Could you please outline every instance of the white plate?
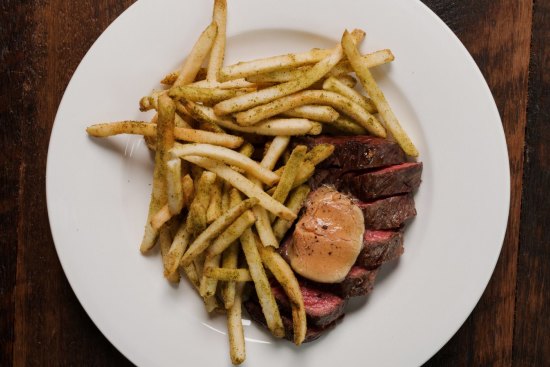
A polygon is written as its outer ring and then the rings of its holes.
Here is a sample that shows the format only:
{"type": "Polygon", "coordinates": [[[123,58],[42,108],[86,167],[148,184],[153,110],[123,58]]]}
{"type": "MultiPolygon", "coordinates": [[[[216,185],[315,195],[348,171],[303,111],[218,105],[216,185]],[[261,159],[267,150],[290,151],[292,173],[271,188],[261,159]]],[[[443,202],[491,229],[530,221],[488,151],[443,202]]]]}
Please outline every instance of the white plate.
{"type": "MultiPolygon", "coordinates": [[[[368,299],[355,300],[342,325],[318,341],[297,349],[290,343],[273,339],[257,326],[246,324],[248,366],[335,366],[360,361],[376,366],[418,366],[427,360],[454,334],[478,301],[493,271],[505,233],[509,200],[509,172],[505,141],[497,109],[485,81],[469,54],[444,23],[419,1],[401,0],[352,1],[230,1],[227,62],[332,45],[340,39],[343,29],[359,27],[368,31],[362,51],[391,48],[397,61],[374,72],[403,125],[419,149],[424,166],[423,183],[415,198],[419,215],[406,230],[406,252],[397,264],[387,266],[368,299]]],[[[211,19],[211,2],[172,0],[137,2],[113,23],[90,49],[75,73],[63,97],[51,136],[47,172],[47,194],[50,223],[59,258],[78,299],[105,336],[134,363],[141,366],[230,365],[224,317],[208,318],[197,296],[185,282],[174,288],[163,279],[160,255],[142,256],[138,250],[147,210],[153,164],[141,138],[124,136],[101,140],[88,138],[84,127],[96,122],[146,118],[137,110],[138,100],[155,86],[165,73],[175,68],[211,19]]]]}

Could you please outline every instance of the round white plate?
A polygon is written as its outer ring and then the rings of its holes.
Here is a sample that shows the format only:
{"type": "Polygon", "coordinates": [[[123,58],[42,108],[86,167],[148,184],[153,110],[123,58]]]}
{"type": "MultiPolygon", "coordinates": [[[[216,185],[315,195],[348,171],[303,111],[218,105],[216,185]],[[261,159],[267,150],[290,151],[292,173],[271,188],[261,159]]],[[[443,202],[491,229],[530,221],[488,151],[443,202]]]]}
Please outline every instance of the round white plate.
{"type": "MultiPolygon", "coordinates": [[[[229,1],[227,62],[335,45],[344,29],[363,28],[368,34],[362,51],[390,48],[397,57],[394,63],[375,69],[375,75],[405,128],[419,148],[424,166],[423,183],[416,197],[418,216],[406,229],[405,253],[396,264],[386,265],[370,297],[354,300],[344,322],[322,339],[299,348],[286,341],[275,340],[255,324],[246,323],[247,366],[335,366],[360,361],[373,366],[420,366],[455,333],[478,301],[490,277],[499,254],[506,227],[509,199],[509,175],[506,145],[498,113],[488,87],[470,55],[444,23],[419,1],[399,0],[243,1],[229,1]]],[[[146,217],[151,182],[152,160],[140,136],[120,136],[103,140],[88,138],[84,128],[92,123],[149,117],[138,111],[138,100],[156,87],[162,76],[177,67],[211,18],[211,1],[140,1],[133,5],[104,32],[82,61],[69,84],[59,108],[50,142],[47,172],[47,196],[50,222],[59,258],[79,301],[106,337],[134,363],[141,366],[230,365],[224,316],[208,317],[198,297],[184,281],[175,288],[163,279],[159,253],[143,256],[138,249],[146,217]]]]}

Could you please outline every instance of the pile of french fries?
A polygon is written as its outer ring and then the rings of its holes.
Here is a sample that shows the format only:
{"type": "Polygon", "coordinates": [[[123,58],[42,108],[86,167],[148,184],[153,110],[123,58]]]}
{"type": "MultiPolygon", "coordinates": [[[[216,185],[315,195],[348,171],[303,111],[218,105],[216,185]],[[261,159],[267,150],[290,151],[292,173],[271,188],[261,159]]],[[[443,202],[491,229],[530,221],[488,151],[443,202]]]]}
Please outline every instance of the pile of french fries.
{"type": "Polygon", "coordinates": [[[244,286],[248,281],[254,285],[268,328],[275,337],[283,337],[286,332],[270,286],[271,275],[281,284],[291,302],[295,345],[304,341],[307,327],[304,305],[297,280],[291,268],[275,250],[295,220],[310,190],[307,184],[317,165],[332,154],[334,146],[323,144],[310,149],[300,145],[290,149],[291,136],[326,133],[359,135],[364,133],[386,138],[387,130],[409,156],[418,156],[417,150],[402,128],[368,69],[392,61],[394,57],[389,49],[361,55],[357,47],[366,34],[361,30],[345,31],[341,41],[332,49],[315,49],[301,53],[277,56],[224,66],[227,13],[226,0],[214,0],[213,22],[203,31],[182,66],[162,79],[165,89],[154,91],[140,100],[140,110],[157,110],[151,122],[127,121],[93,125],[86,130],[91,136],[104,137],[119,134],[143,134],[149,147],[155,151],[155,164],[148,216],[140,249],[145,254],[158,243],[161,251],[165,278],[177,283],[184,274],[203,298],[207,311],[224,310],[227,314],[231,360],[236,365],[245,360],[244,336],[241,317],[244,286]],[[257,136],[264,136],[263,157],[258,162],[252,158],[257,136]],[[367,95],[355,89],[356,81],[354,73],[367,95]]]}

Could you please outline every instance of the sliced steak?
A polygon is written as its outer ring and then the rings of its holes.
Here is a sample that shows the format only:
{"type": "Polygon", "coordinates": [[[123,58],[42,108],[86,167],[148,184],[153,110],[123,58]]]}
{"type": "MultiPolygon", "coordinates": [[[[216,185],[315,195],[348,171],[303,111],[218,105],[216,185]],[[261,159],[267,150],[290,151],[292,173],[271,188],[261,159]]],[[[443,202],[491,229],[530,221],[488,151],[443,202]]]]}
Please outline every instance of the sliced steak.
{"type": "Polygon", "coordinates": [[[421,162],[408,162],[378,170],[354,175],[346,175],[341,185],[343,190],[352,194],[361,200],[368,201],[373,199],[411,192],[417,189],[421,182],[421,175],[423,166],[421,162]]]}
{"type": "MultiPolygon", "coordinates": [[[[344,317],[343,313],[341,316],[329,324],[322,327],[308,324],[304,342],[310,342],[319,338],[324,333],[334,328],[337,324],[341,322],[344,317]]],[[[257,322],[267,329],[267,325],[260,305],[257,300],[249,300],[244,303],[245,308],[249,314],[252,320],[257,322]]],[[[281,314],[282,319],[285,331],[285,335],[284,338],[292,342],[294,337],[293,330],[293,325],[292,318],[286,314],[281,314]]]]}
{"type": "Polygon", "coordinates": [[[377,200],[369,203],[361,202],[356,203],[363,211],[365,222],[365,227],[369,229],[391,229],[400,227],[409,219],[416,215],[415,203],[411,194],[406,194],[377,200]]]}
{"type": "Polygon", "coordinates": [[[319,168],[339,168],[345,171],[350,170],[367,169],[388,166],[403,163],[407,161],[406,155],[396,142],[381,138],[364,135],[358,136],[325,136],[298,138],[294,139],[294,144],[304,144],[311,148],[312,147],[319,144],[330,144],[334,145],[335,149],[332,155],[326,160],[319,164],[319,168]]]}
{"type": "Polygon", "coordinates": [[[377,268],[383,264],[396,259],[404,252],[403,243],[403,233],[399,231],[366,230],[364,234],[364,246],[356,261],[355,265],[363,267],[367,269],[373,269],[377,268]]]}
{"type": "MultiPolygon", "coordinates": [[[[304,302],[306,313],[308,320],[308,325],[323,327],[331,323],[343,315],[346,300],[331,292],[327,289],[322,288],[303,281],[299,280],[301,290],[304,302]]],[[[291,314],[291,305],[283,289],[277,284],[272,284],[272,291],[279,306],[282,312],[287,314],[291,314]]]]}
{"type": "Polygon", "coordinates": [[[352,268],[346,277],[342,282],[334,284],[325,284],[326,287],[345,299],[353,297],[367,295],[373,288],[378,269],[368,269],[358,266],[353,266],[352,268]]]}

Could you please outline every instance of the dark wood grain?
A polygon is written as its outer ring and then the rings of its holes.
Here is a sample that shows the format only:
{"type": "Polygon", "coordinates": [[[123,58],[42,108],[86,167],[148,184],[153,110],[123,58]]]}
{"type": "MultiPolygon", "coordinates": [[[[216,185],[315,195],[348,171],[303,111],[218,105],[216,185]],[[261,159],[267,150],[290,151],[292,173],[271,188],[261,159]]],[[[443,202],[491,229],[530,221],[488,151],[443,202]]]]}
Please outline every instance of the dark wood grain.
{"type": "Polygon", "coordinates": [[[514,366],[542,366],[550,364],[550,278],[548,262],[550,258],[550,199],[548,193],[550,186],[550,37],[550,1],[536,1],[534,10],[530,73],[529,81],[530,92],[527,119],[524,184],[523,189],[520,242],[518,259],[515,324],[513,350],[514,366]]]}
{"type": "MultiPolygon", "coordinates": [[[[48,142],[56,111],[66,85],[86,51],[109,24],[134,1],[130,0],[67,1],[63,0],[2,0],[0,8],[0,187],[0,366],[117,366],[132,365],[101,334],[79,304],[64,275],[55,252],[48,221],[45,196],[45,170],[48,142]]],[[[453,30],[472,54],[491,88],[502,118],[509,150],[512,179],[510,217],[503,249],[491,281],[476,308],[457,333],[425,366],[542,366],[550,360],[549,318],[549,220],[547,192],[549,181],[549,71],[549,0],[464,0],[424,0],[453,30]]]]}
{"type": "Polygon", "coordinates": [[[511,171],[511,192],[510,213],[507,231],[500,257],[491,280],[478,304],[464,325],[451,340],[426,366],[511,366],[514,322],[516,275],[516,269],[519,238],[523,166],[524,136],[526,121],[528,75],[531,31],[532,1],[495,1],[483,2],[470,0],[459,2],[437,1],[425,1],[454,31],[471,53],[486,79],[495,99],[502,119],[508,146],[511,171]]]}

